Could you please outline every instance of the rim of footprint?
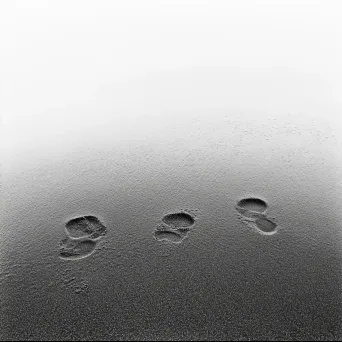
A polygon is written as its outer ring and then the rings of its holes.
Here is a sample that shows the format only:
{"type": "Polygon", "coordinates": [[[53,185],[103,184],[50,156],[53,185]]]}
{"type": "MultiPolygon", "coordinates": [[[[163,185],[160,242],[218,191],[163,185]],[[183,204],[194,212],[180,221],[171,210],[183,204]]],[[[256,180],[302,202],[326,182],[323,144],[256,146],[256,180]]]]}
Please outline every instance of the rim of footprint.
{"type": "Polygon", "coordinates": [[[244,223],[251,227],[255,229],[260,233],[264,235],[272,235],[276,233],[278,229],[278,225],[273,221],[267,217],[267,213],[268,205],[266,201],[258,197],[246,197],[239,200],[236,206],[237,211],[243,218],[244,223]]]}
{"type": "Polygon", "coordinates": [[[154,231],[153,236],[157,241],[161,241],[170,242],[174,244],[179,244],[186,238],[193,227],[195,223],[195,218],[194,214],[192,214],[185,210],[181,210],[181,211],[169,213],[163,216],[160,223],[154,231]]]}
{"type": "Polygon", "coordinates": [[[96,217],[91,215],[87,215],[74,218],[70,220],[65,224],[66,238],[62,239],[59,246],[59,254],[62,259],[71,260],[75,260],[82,259],[89,256],[95,251],[98,241],[106,234],[107,230],[106,226],[96,217]]]}

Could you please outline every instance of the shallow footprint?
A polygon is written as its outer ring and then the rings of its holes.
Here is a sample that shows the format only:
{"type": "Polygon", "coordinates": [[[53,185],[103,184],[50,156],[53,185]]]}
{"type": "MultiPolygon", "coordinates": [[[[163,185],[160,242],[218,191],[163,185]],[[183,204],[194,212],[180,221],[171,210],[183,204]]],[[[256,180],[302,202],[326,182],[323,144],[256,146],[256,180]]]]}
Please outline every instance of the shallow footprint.
{"type": "Polygon", "coordinates": [[[250,211],[242,208],[236,207],[237,212],[243,216],[243,217],[247,219],[254,220],[259,218],[263,218],[267,216],[266,215],[262,213],[253,211],[250,211]]]}
{"type": "Polygon", "coordinates": [[[163,222],[167,225],[172,227],[173,228],[188,228],[192,226],[195,222],[194,218],[189,214],[184,212],[181,212],[177,213],[173,213],[165,215],[162,219],[163,222]]]}
{"type": "Polygon", "coordinates": [[[97,243],[89,239],[77,240],[72,240],[68,238],[64,238],[60,243],[59,249],[60,251],[60,257],[64,259],[71,260],[75,260],[84,258],[90,256],[94,251],[97,243]]]}
{"type": "Polygon", "coordinates": [[[277,228],[277,224],[269,219],[265,218],[259,218],[257,219],[256,219],[255,223],[258,229],[264,233],[271,234],[275,233],[277,228]]]}
{"type": "Polygon", "coordinates": [[[186,236],[186,234],[183,234],[172,231],[164,230],[157,230],[154,232],[154,236],[156,240],[161,241],[166,241],[174,243],[181,243],[186,236]]]}
{"type": "Polygon", "coordinates": [[[73,238],[82,238],[86,237],[92,239],[97,239],[106,234],[106,227],[102,224],[98,218],[94,216],[88,215],[89,216],[84,216],[76,218],[71,220],[66,223],[66,229],[68,234],[73,238]]]}

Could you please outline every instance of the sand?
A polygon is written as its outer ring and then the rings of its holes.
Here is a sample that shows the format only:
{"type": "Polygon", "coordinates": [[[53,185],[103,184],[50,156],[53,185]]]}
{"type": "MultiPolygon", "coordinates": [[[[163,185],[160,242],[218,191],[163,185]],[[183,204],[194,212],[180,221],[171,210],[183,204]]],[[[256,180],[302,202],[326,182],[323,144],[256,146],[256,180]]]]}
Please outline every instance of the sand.
{"type": "Polygon", "coordinates": [[[71,6],[66,13],[63,5],[37,10],[41,15],[31,22],[32,12],[20,7],[26,23],[19,31],[20,65],[9,64],[8,79],[15,76],[17,84],[10,96],[13,115],[4,115],[1,140],[0,321],[0,337],[4,340],[158,340],[245,340],[337,340],[342,338],[342,242],[341,223],[342,177],[340,104],[337,93],[338,64],[328,60],[330,55],[311,53],[333,45],[333,39],[311,33],[323,11],[306,13],[307,31],[300,24],[305,12],[290,11],[263,17],[263,22],[274,24],[280,43],[258,21],[252,25],[245,17],[243,8],[216,8],[191,15],[193,7],[185,6],[184,18],[163,4],[164,14],[142,21],[154,9],[142,9],[143,14],[128,7],[103,9],[90,1],[80,10],[71,6]],[[206,36],[202,14],[217,19],[206,36]],[[239,42],[227,32],[248,25],[239,42]],[[278,17],[294,22],[289,31],[282,31],[278,17]],[[288,56],[274,53],[284,45],[288,56]],[[231,44],[231,50],[220,45],[222,39],[231,44]],[[115,36],[119,29],[125,33],[125,38],[115,36]],[[241,26],[230,10],[242,19],[241,26]],[[221,21],[228,16],[232,22],[221,21]],[[300,48],[307,41],[306,50],[300,48]]]}

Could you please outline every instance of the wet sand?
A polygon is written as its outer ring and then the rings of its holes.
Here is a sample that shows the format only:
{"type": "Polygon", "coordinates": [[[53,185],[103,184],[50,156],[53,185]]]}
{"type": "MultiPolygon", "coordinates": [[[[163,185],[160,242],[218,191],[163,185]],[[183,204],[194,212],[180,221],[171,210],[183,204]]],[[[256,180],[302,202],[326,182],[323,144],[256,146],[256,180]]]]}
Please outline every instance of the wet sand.
{"type": "MultiPolygon", "coordinates": [[[[3,177],[5,206],[1,244],[1,297],[2,335],[4,339],[131,339],[196,339],[241,339],[246,338],[281,339],[337,339],[341,332],[342,303],[341,290],[341,219],[336,174],[340,167],[331,155],[332,134],[312,125],[296,126],[298,136],[306,135],[299,149],[294,150],[285,126],[269,127],[262,122],[254,123],[248,136],[244,135],[246,124],[239,125],[238,117],[217,114],[214,121],[207,122],[212,128],[206,130],[203,117],[187,130],[187,135],[173,135],[171,146],[160,138],[160,144],[130,140],[120,145],[106,141],[106,146],[86,143],[83,150],[71,146],[57,157],[49,154],[42,147],[36,157],[24,162],[12,159],[10,169],[3,177]],[[86,232],[86,216],[98,218],[107,231],[99,239],[88,240],[95,227],[86,232]],[[76,245],[87,239],[77,256],[60,250],[60,242],[73,237],[76,245]],[[271,235],[257,229],[256,222],[268,219],[277,224],[276,233],[271,235]],[[244,206],[257,217],[236,210],[238,205],[244,206]],[[259,151],[259,143],[265,143],[269,148],[259,151]],[[211,130],[220,128],[222,133],[211,134],[211,130]],[[253,203],[250,199],[261,198],[263,202],[253,203]],[[315,138],[315,146],[308,142],[315,138]]],[[[179,127],[177,120],[170,129],[179,127]]]]}

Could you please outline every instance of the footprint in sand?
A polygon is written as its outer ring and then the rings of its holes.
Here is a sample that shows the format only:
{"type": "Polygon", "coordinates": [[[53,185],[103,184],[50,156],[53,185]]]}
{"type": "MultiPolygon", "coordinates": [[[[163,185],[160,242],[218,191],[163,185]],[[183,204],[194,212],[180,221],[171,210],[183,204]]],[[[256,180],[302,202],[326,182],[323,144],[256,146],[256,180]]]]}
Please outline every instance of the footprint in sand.
{"type": "Polygon", "coordinates": [[[106,234],[106,228],[100,221],[97,217],[93,216],[82,216],[84,217],[79,217],[71,220],[66,223],[66,230],[69,236],[73,238],[78,238],[87,237],[93,240],[101,237],[106,234]]]}
{"type": "Polygon", "coordinates": [[[153,234],[154,238],[158,241],[163,241],[170,242],[176,244],[180,243],[188,236],[188,232],[192,229],[195,223],[195,219],[193,215],[185,211],[179,211],[181,212],[171,213],[163,216],[161,224],[158,225],[153,234]]]}
{"type": "Polygon", "coordinates": [[[259,198],[252,197],[250,198],[244,198],[238,201],[236,208],[236,209],[239,213],[245,217],[250,218],[257,218],[262,216],[266,211],[268,207],[266,202],[263,200],[259,198]]]}
{"type": "Polygon", "coordinates": [[[72,219],[67,222],[65,226],[67,237],[63,239],[60,243],[59,248],[59,252],[60,258],[68,260],[75,260],[82,259],[91,255],[95,250],[97,245],[97,241],[102,238],[106,234],[107,230],[106,226],[102,224],[98,218],[90,215],[91,216],[83,216],[72,219]]]}
{"type": "Polygon", "coordinates": [[[185,212],[180,212],[178,213],[173,213],[165,215],[162,219],[162,220],[165,224],[171,228],[176,229],[186,229],[190,227],[194,224],[195,221],[193,217],[189,214],[185,212]]]}
{"type": "Polygon", "coordinates": [[[249,198],[244,198],[238,201],[236,208],[237,212],[243,217],[243,221],[249,226],[253,226],[257,231],[265,235],[272,235],[277,232],[277,224],[267,217],[266,212],[268,207],[267,203],[263,199],[255,197],[247,197],[249,198]]]}
{"type": "Polygon", "coordinates": [[[277,224],[271,220],[265,217],[266,218],[259,218],[255,220],[255,224],[258,229],[264,233],[269,234],[273,234],[275,233],[277,228],[277,224]]]}
{"type": "Polygon", "coordinates": [[[164,241],[162,240],[168,241],[174,243],[180,243],[185,238],[185,234],[182,234],[177,232],[165,230],[156,230],[154,233],[154,237],[159,241],[164,241]]]}
{"type": "Polygon", "coordinates": [[[71,239],[68,237],[62,240],[61,240],[59,248],[60,250],[60,257],[64,259],[75,260],[84,258],[90,255],[94,252],[96,246],[96,242],[89,239],[85,239],[79,240],[71,239]]]}

